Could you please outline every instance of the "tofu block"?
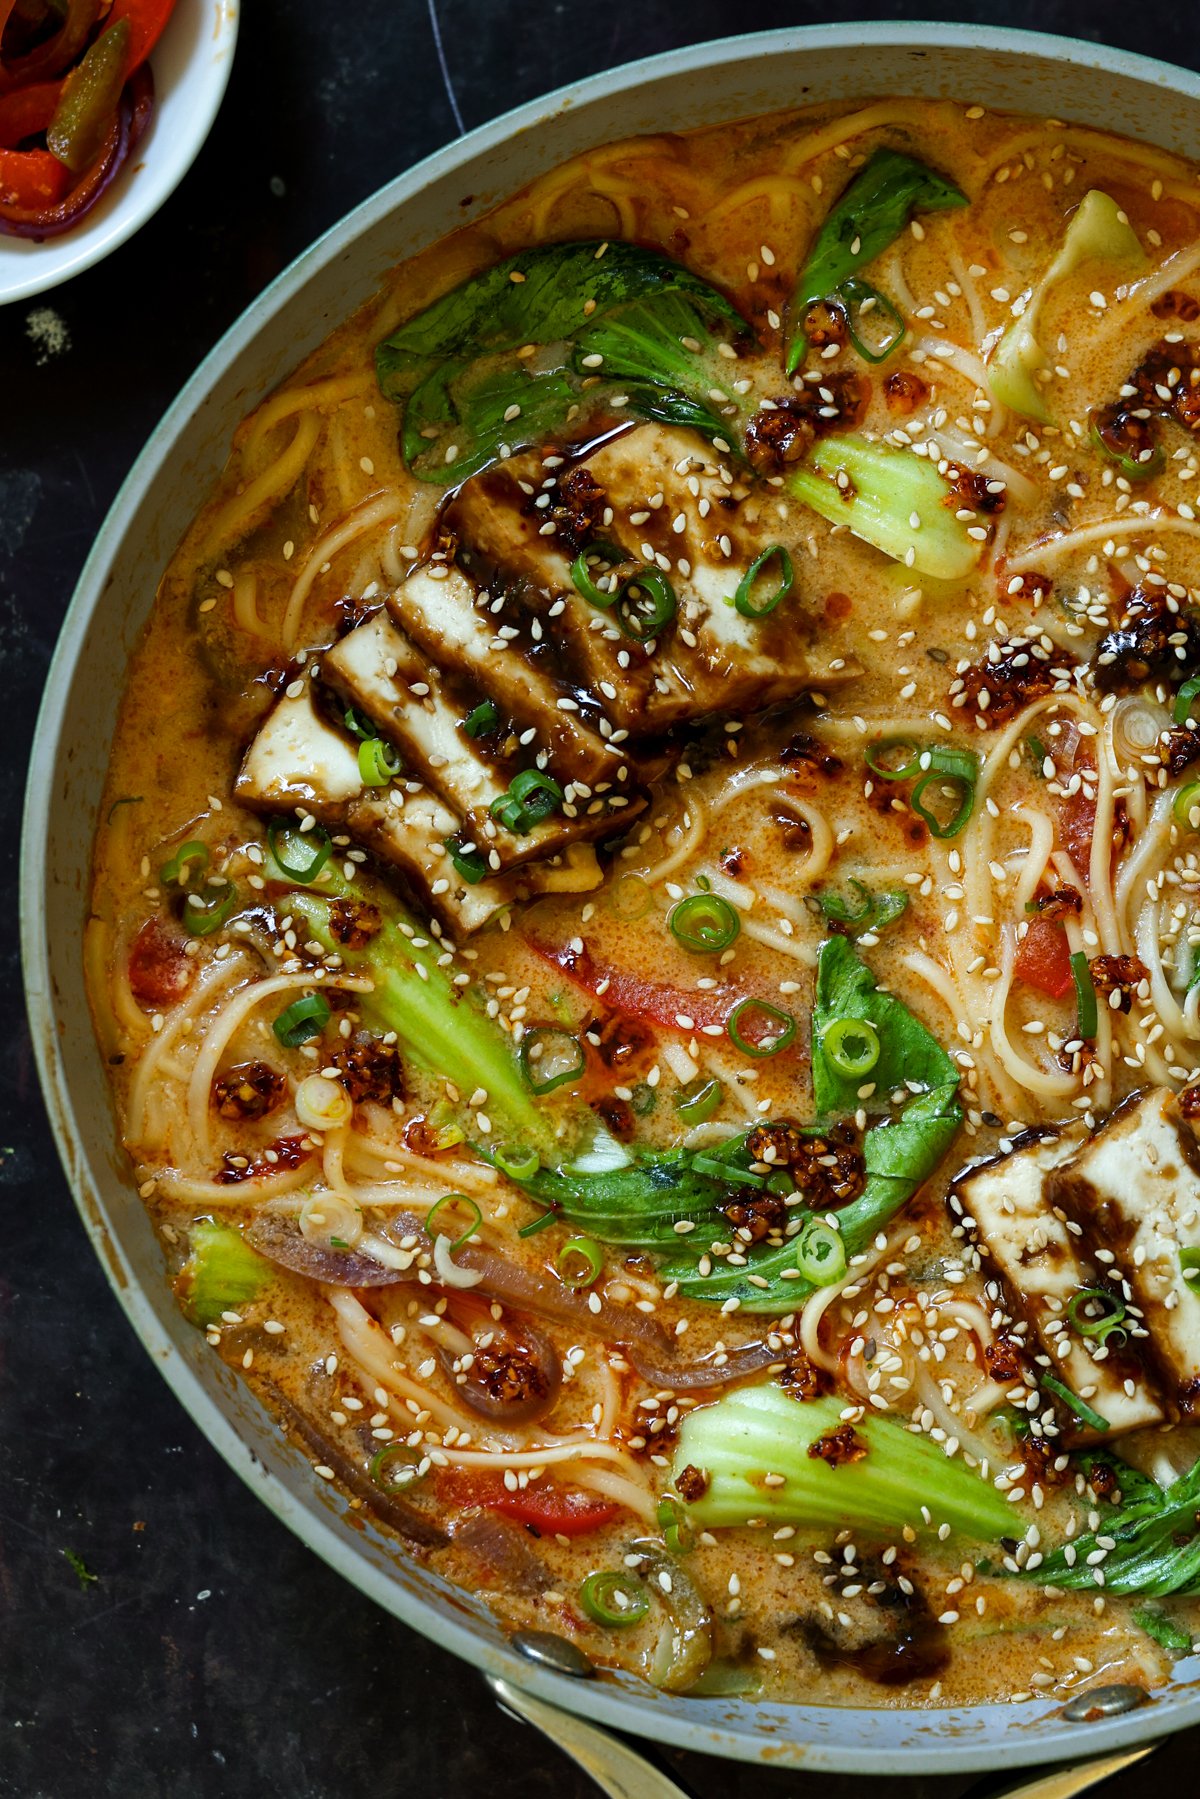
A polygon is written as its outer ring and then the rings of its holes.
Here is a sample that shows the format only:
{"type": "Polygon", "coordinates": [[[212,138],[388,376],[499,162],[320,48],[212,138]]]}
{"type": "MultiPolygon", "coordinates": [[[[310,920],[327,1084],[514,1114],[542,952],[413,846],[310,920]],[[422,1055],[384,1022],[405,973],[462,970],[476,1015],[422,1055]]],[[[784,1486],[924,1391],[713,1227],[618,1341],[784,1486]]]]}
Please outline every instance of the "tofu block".
{"type": "Polygon", "coordinates": [[[1095,1246],[1096,1260],[1114,1265],[1125,1279],[1149,1333],[1147,1353],[1153,1357],[1168,1400],[1186,1417],[1200,1416],[1200,1288],[1185,1278],[1180,1259],[1184,1250],[1200,1251],[1200,1146],[1172,1091],[1158,1089],[1129,1098],[1076,1156],[1049,1177],[1051,1201],[1081,1225],[1095,1246]]]}
{"type": "Polygon", "coordinates": [[[1094,1358],[1090,1342],[1071,1329],[1065,1316],[1073,1295],[1097,1283],[1097,1270],[1079,1236],[1071,1232],[1048,1198],[1048,1181],[1076,1154],[1083,1139],[1079,1129],[1039,1135],[973,1170],[957,1182],[956,1194],[989,1254],[992,1267],[1002,1277],[1016,1315],[1025,1317],[1056,1377],[1110,1423],[1106,1433],[1079,1425],[1063,1433],[1068,1447],[1103,1440],[1161,1422],[1164,1414],[1148,1385],[1137,1358],[1125,1350],[1094,1358]]]}

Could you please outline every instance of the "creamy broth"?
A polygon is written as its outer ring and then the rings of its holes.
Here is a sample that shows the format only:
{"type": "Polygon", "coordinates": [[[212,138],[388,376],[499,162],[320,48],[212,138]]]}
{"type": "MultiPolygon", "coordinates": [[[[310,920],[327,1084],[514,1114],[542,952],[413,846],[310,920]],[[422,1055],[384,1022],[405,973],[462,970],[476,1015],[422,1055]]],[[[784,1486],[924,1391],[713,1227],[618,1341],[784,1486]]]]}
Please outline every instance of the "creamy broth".
{"type": "Polygon", "coordinates": [[[1100,1680],[1160,1684],[1197,1628],[1194,1600],[1113,1591],[1103,1575],[1122,1470],[1093,1464],[1095,1445],[1163,1485],[1197,1460],[1188,1324],[1197,1039],[1196,767],[1187,680],[1199,667],[1192,374],[1200,296],[1196,172],[1169,156],[1096,131],[904,99],[612,144],[562,168],[404,266],[238,429],[226,471],[170,564],[128,675],[96,849],[86,975],[125,1144],[183,1304],[330,1480],[513,1626],[549,1629],[666,1687],[832,1703],[941,1705],[1069,1693],[1100,1680]],[[746,327],[721,326],[720,439],[581,387],[573,414],[465,482],[415,478],[374,351],[437,296],[533,244],[653,246],[724,295],[746,327]],[[390,734],[348,694],[347,649],[375,622],[450,643],[438,588],[467,586],[523,684],[570,667],[561,709],[606,774],[567,784],[550,815],[488,807],[496,842],[454,814],[451,767],[405,735],[436,702],[482,718],[474,780],[508,783],[524,752],[499,700],[419,643],[390,734]],[[545,516],[601,583],[611,533],[680,605],[646,651],[611,626],[613,594],[600,591],[596,651],[620,667],[610,696],[564,647],[572,620],[497,542],[502,518],[531,567],[545,516]],[[960,189],[960,204],[913,209],[846,292],[799,314],[791,295],[823,223],[879,149],[900,150],[960,189]],[[690,1456],[692,1418],[759,1389],[836,1409],[795,1474],[759,1467],[763,1517],[705,1522],[722,1477],[690,1456]],[[907,1475],[909,1517],[845,1528],[785,1516],[805,1465],[848,1485],[888,1457],[883,1421],[1004,1503],[1011,1529],[950,1529],[918,1472],[907,1475]],[[657,1236],[596,1209],[635,1153],[690,1156],[713,1215],[679,1202],[657,1236]],[[847,472],[829,518],[795,490],[801,467],[836,497],[838,443],[889,449],[883,489],[917,481],[908,547],[859,535],[872,469],[847,472]],[[350,797],[276,778],[282,709],[309,707],[366,783],[350,797]],[[912,1191],[842,1240],[880,1142],[932,1090],[930,1148],[904,1167],[912,1191]],[[527,1112],[440,1060],[436,1006],[488,1035],[527,1112]],[[1100,1532],[1092,1578],[1076,1590],[1037,1578],[1041,1558],[1100,1532]],[[232,1226],[258,1249],[222,1298],[203,1245],[232,1226]],[[380,1015],[381,956],[396,941],[408,961],[407,1028],[380,1015]],[[844,1031],[816,990],[818,959],[868,991],[844,1031]],[[698,686],[685,607],[708,580],[703,630],[725,646],[698,686]],[[1069,268],[1065,236],[1093,193],[1109,202],[1100,237],[1069,268]],[[625,726],[624,654],[649,684],[625,726]],[[849,1096],[822,1116],[815,1059],[849,1096]],[[793,383],[782,370],[797,318],[808,340],[793,383]],[[537,1182],[590,1153],[567,1193],[537,1182]],[[420,831],[437,838],[433,871],[411,864],[420,831]],[[620,1589],[598,1608],[587,1576],[609,1571],[620,1589]],[[346,893],[331,941],[313,911],[346,893]],[[1030,1169],[1031,1212],[1019,1215],[1016,1168],[1030,1169]],[[746,1142],[735,1176],[717,1153],[746,1142]]]}

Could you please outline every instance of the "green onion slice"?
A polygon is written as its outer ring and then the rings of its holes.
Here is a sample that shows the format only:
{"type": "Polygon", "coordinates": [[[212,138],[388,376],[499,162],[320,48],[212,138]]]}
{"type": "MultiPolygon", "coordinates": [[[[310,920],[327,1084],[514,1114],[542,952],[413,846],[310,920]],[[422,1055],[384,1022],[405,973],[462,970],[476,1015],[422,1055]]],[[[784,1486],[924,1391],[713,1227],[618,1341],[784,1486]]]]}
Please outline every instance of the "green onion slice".
{"type": "Polygon", "coordinates": [[[574,1237],[563,1246],[558,1255],[556,1265],[559,1276],[565,1286],[577,1291],[590,1287],[598,1279],[604,1264],[603,1252],[597,1242],[587,1237],[574,1237]]]}
{"type": "Polygon", "coordinates": [[[622,582],[618,591],[616,611],[618,620],[625,635],[636,643],[646,643],[654,639],[676,614],[677,602],[674,590],[665,575],[651,565],[644,565],[622,582]]]}
{"type": "Polygon", "coordinates": [[[191,865],[195,863],[195,873],[201,872],[209,864],[210,854],[208,844],[199,840],[190,840],[179,847],[168,861],[160,867],[160,880],[163,885],[174,886],[183,884],[185,871],[190,871],[191,865]]]}
{"type": "Polygon", "coordinates": [[[467,735],[474,739],[486,736],[496,728],[500,721],[499,709],[493,700],[486,699],[470,711],[463,723],[463,728],[467,735]]]}
{"type": "Polygon", "coordinates": [[[841,1279],[846,1271],[847,1261],[845,1243],[840,1232],[822,1218],[809,1218],[797,1240],[796,1265],[805,1279],[818,1286],[832,1285],[841,1279]]]}
{"type": "Polygon", "coordinates": [[[593,1622],[612,1628],[622,1628],[638,1623],[649,1611],[650,1601],[643,1584],[627,1571],[599,1571],[586,1576],[579,1589],[579,1601],[582,1609],[593,1622]]]}
{"type": "Polygon", "coordinates": [[[300,998],[287,1007],[274,1021],[273,1030],[278,1041],[286,1048],[294,1048],[323,1032],[331,1016],[331,1007],[323,994],[315,993],[300,998]]]}
{"type": "Polygon", "coordinates": [[[740,913],[727,899],[710,892],[700,892],[679,902],[671,911],[667,922],[672,934],[683,947],[696,954],[713,954],[722,952],[733,944],[741,930],[740,913]]]}
{"type": "Polygon", "coordinates": [[[395,1494],[405,1492],[425,1478],[429,1470],[428,1458],[424,1450],[398,1441],[387,1444],[372,1457],[369,1466],[370,1477],[384,1492],[395,1494]],[[423,1462],[427,1465],[422,1469],[423,1462]]]}
{"type": "Polygon", "coordinates": [[[614,884],[610,896],[609,903],[615,916],[623,922],[634,922],[645,916],[652,908],[654,901],[653,891],[641,876],[626,872],[620,876],[614,884]]]}
{"type": "Polygon", "coordinates": [[[520,1067],[531,1090],[538,1096],[547,1094],[566,1084],[576,1082],[582,1077],[585,1067],[585,1053],[579,1040],[564,1028],[554,1024],[534,1025],[523,1036],[518,1053],[520,1067]]]}
{"type": "Polygon", "coordinates": [[[541,1166],[540,1156],[537,1151],[524,1145],[505,1144],[492,1151],[491,1158],[495,1166],[514,1181],[523,1182],[532,1178],[541,1166]]]}
{"type": "Polygon", "coordinates": [[[724,1096],[722,1083],[718,1080],[700,1075],[682,1086],[675,1096],[674,1103],[681,1120],[689,1126],[695,1126],[710,1120],[720,1108],[724,1096]]]}
{"type": "Polygon", "coordinates": [[[489,871],[484,853],[477,848],[465,849],[456,837],[448,837],[443,840],[444,847],[448,850],[453,867],[463,881],[470,885],[478,884],[486,879],[489,871]]]}
{"type": "Polygon", "coordinates": [[[519,1228],[517,1234],[521,1238],[526,1238],[535,1235],[557,1221],[560,1215],[560,1210],[557,1204],[552,1204],[541,1214],[529,1223],[519,1228]]]}
{"type": "Polygon", "coordinates": [[[1181,1248],[1180,1255],[1180,1265],[1183,1278],[1190,1284],[1200,1283],[1200,1248],[1181,1248]]]}
{"type": "Polygon", "coordinates": [[[358,763],[360,777],[366,786],[386,786],[400,770],[402,761],[391,745],[377,735],[359,742],[358,763]]]}
{"type": "Polygon", "coordinates": [[[833,1021],[821,1034],[821,1048],[836,1071],[847,1078],[862,1079],[874,1069],[880,1057],[881,1045],[878,1030],[869,1020],[845,1017],[833,1021]]]}
{"type": "Polygon", "coordinates": [[[426,1216],[425,1227],[428,1235],[432,1238],[439,1234],[448,1237],[454,1227],[446,1228],[444,1212],[457,1206],[465,1207],[471,1216],[471,1222],[460,1234],[452,1238],[450,1245],[451,1252],[458,1249],[475,1235],[482,1222],[481,1209],[474,1200],[461,1193],[449,1193],[438,1200],[426,1216]],[[439,1217],[444,1221],[439,1224],[439,1217]]]}
{"type": "Polygon", "coordinates": [[[867,747],[865,754],[866,763],[871,772],[879,778],[887,780],[899,780],[913,778],[920,772],[922,745],[915,739],[899,735],[893,735],[867,747]],[[899,764],[890,758],[903,754],[903,761],[899,764]]]}
{"type": "Polygon", "coordinates": [[[181,915],[183,925],[188,934],[195,937],[204,937],[214,933],[222,927],[237,907],[239,900],[237,889],[226,881],[219,884],[209,881],[201,889],[188,891],[181,915]]]}
{"type": "Polygon", "coordinates": [[[342,715],[343,724],[358,740],[368,740],[376,737],[376,728],[372,721],[351,704],[344,708],[342,715]]]}
{"type": "Polygon", "coordinates": [[[611,578],[620,567],[628,563],[629,559],[620,547],[604,540],[596,540],[587,544],[573,562],[570,572],[572,582],[576,589],[589,604],[604,609],[610,609],[617,600],[620,590],[618,581],[611,578]],[[603,588],[599,586],[594,578],[598,564],[600,578],[611,583],[603,588]]]}
{"type": "Polygon", "coordinates": [[[904,319],[891,300],[870,284],[858,277],[849,277],[837,291],[837,299],[841,301],[845,312],[848,333],[854,349],[867,361],[873,364],[881,363],[894,352],[904,338],[907,327],[904,319]]]}
{"type": "Polygon", "coordinates": [[[509,831],[518,835],[526,835],[539,823],[559,809],[564,801],[563,788],[550,776],[540,769],[528,769],[517,775],[511,783],[507,793],[491,802],[490,813],[509,831]]]}
{"type": "Polygon", "coordinates": [[[1110,1428],[1109,1421],[1093,1409],[1067,1386],[1050,1374],[1040,1373],[1039,1378],[1041,1387],[1065,1404],[1079,1422],[1091,1429],[1106,1433],[1110,1428]]]}
{"type": "Polygon", "coordinates": [[[791,592],[794,584],[794,571],[790,553],[784,545],[776,543],[769,546],[753,561],[739,583],[734,598],[734,606],[739,614],[748,618],[761,618],[769,615],[791,592]],[[779,577],[778,586],[756,598],[755,589],[763,570],[774,559],[778,559],[779,577]]]}
{"type": "Polygon", "coordinates": [[[1070,956],[1070,963],[1077,999],[1079,1036],[1086,1041],[1096,1038],[1098,1026],[1098,1012],[1097,997],[1088,959],[1084,951],[1077,951],[1070,956]]]}
{"type": "Polygon", "coordinates": [[[1184,725],[1192,712],[1192,703],[1200,693],[1200,673],[1189,677],[1183,682],[1176,695],[1173,712],[1173,718],[1176,725],[1184,725]]]}
{"type": "Polygon", "coordinates": [[[676,1557],[689,1553],[694,1546],[694,1533],[677,1499],[670,1495],[664,1495],[657,1507],[657,1521],[668,1552],[676,1557]]]}
{"type": "Polygon", "coordinates": [[[797,1029],[796,1020],[791,1014],[767,1002],[748,997],[737,1005],[727,1020],[726,1031],[736,1048],[755,1059],[763,1059],[780,1053],[789,1047],[795,1038],[797,1029]]]}
{"type": "Polygon", "coordinates": [[[1067,1305],[1066,1312],[1069,1323],[1078,1334],[1105,1343],[1115,1335],[1125,1340],[1127,1333],[1121,1327],[1126,1315],[1126,1305],[1120,1297],[1101,1287],[1084,1288],[1072,1296],[1067,1305]]]}
{"type": "Polygon", "coordinates": [[[910,802],[914,810],[926,823],[932,835],[940,839],[954,838],[963,828],[973,812],[979,764],[974,752],[936,745],[922,751],[919,765],[924,772],[912,791],[910,802]],[[933,786],[942,804],[958,799],[957,809],[947,817],[924,804],[924,795],[933,786]]]}
{"type": "Polygon", "coordinates": [[[303,884],[311,884],[324,868],[332,852],[330,835],[319,824],[309,831],[301,832],[285,821],[272,821],[267,832],[269,851],[279,870],[288,878],[303,884]],[[307,856],[297,860],[294,854],[297,848],[307,852],[307,856]]]}
{"type": "Polygon", "coordinates": [[[1193,811],[1200,811],[1200,781],[1186,783],[1175,797],[1172,808],[1173,814],[1179,824],[1195,829],[1200,820],[1193,820],[1193,811]]]}

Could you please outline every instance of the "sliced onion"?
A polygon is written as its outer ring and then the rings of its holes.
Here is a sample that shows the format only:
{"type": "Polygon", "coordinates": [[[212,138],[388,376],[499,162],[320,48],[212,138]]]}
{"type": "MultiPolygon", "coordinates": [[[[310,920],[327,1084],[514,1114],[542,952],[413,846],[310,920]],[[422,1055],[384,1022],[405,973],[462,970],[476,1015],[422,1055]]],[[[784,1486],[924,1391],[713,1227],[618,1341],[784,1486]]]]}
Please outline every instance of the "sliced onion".
{"type": "Polygon", "coordinates": [[[353,1288],[383,1287],[412,1281],[412,1274],[387,1266],[365,1254],[337,1250],[312,1241],[302,1235],[295,1218],[282,1214],[263,1211],[248,1224],[244,1233],[245,1240],[258,1252],[291,1272],[320,1283],[353,1288]]]}
{"type": "Polygon", "coordinates": [[[455,1544],[467,1547],[501,1578],[506,1589],[531,1597],[542,1594],[552,1583],[552,1578],[545,1564],[533,1548],[525,1530],[508,1519],[473,1507],[452,1520],[448,1527],[448,1534],[455,1544]]]}
{"type": "Polygon", "coordinates": [[[712,1613],[677,1558],[670,1556],[661,1543],[653,1539],[637,1539],[624,1545],[625,1558],[638,1557],[638,1571],[667,1616],[645,1671],[647,1679],[660,1690],[671,1692],[685,1691],[699,1680],[712,1659],[713,1643],[712,1613]]]}
{"type": "Polygon", "coordinates": [[[327,1190],[309,1197],[302,1206],[298,1220],[299,1231],[306,1241],[319,1250],[332,1250],[340,1252],[353,1249],[362,1235],[363,1223],[361,1210],[341,1194],[327,1190]]]}
{"type": "Polygon", "coordinates": [[[1142,757],[1154,752],[1161,736],[1169,727],[1170,722],[1164,709],[1141,697],[1133,696],[1120,700],[1114,708],[1112,716],[1112,739],[1114,751],[1122,768],[1142,766],[1142,757]]]}
{"type": "Polygon", "coordinates": [[[455,1261],[452,1255],[452,1239],[439,1233],[433,1241],[433,1261],[438,1277],[444,1285],[460,1289],[469,1289],[478,1285],[485,1277],[482,1270],[476,1270],[455,1261]]]}
{"type": "MultiPolygon", "coordinates": [[[[548,1338],[531,1326],[525,1324],[519,1332],[507,1332],[505,1344],[477,1351],[477,1355],[509,1356],[527,1361],[536,1378],[536,1390],[519,1399],[505,1399],[489,1391],[476,1360],[465,1372],[455,1372],[455,1363],[461,1358],[444,1344],[436,1344],[436,1352],[443,1369],[464,1401],[478,1414],[507,1423],[528,1421],[546,1412],[553,1404],[561,1387],[562,1369],[558,1355],[548,1338]]],[[[492,1324],[492,1334],[499,1335],[499,1328],[492,1324]]]]}
{"type": "Polygon", "coordinates": [[[305,1128],[322,1132],[339,1128],[350,1122],[353,1108],[349,1095],[340,1083],[320,1074],[313,1074],[304,1078],[297,1087],[294,1103],[297,1118],[305,1128]]]}

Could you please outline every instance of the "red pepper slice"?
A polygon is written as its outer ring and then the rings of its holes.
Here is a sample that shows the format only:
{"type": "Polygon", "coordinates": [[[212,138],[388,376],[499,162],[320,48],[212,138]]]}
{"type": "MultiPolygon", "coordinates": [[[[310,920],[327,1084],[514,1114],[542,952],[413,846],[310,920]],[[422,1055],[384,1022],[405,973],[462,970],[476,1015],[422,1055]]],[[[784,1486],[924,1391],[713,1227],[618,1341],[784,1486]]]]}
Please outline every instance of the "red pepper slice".
{"type": "Polygon", "coordinates": [[[1015,978],[1056,999],[1063,999],[1074,986],[1069,946],[1062,928],[1048,919],[1034,918],[1019,946],[1014,966],[1015,978]]]}
{"type": "Polygon", "coordinates": [[[646,980],[613,968],[597,966],[587,950],[548,946],[529,938],[530,947],[543,958],[561,969],[576,985],[600,1000],[606,1007],[625,1016],[644,1019],[673,1030],[688,1032],[711,1024],[723,1028],[728,1015],[744,995],[726,997],[700,992],[687,992],[663,983],[646,980]],[[692,1020],[691,1025],[679,1025],[680,1016],[692,1020]]]}
{"type": "Polygon", "coordinates": [[[128,67],[130,71],[140,66],[155,46],[174,9],[175,0],[114,0],[108,18],[108,28],[122,20],[127,20],[131,30],[128,67]]]}
{"type": "Polygon", "coordinates": [[[0,147],[13,150],[24,141],[45,131],[54,115],[63,84],[57,80],[28,86],[0,96],[0,147]]]}
{"type": "Polygon", "coordinates": [[[44,209],[56,207],[64,198],[71,184],[71,173],[47,150],[18,151],[0,148],[0,206],[7,205],[28,209],[44,209]]]}
{"type": "Polygon", "coordinates": [[[576,1490],[566,1489],[544,1480],[513,1492],[506,1488],[501,1476],[472,1470],[453,1470],[439,1480],[439,1489],[451,1502],[464,1507],[474,1505],[510,1518],[541,1533],[575,1537],[590,1533],[612,1521],[621,1509],[616,1503],[576,1490]]]}

